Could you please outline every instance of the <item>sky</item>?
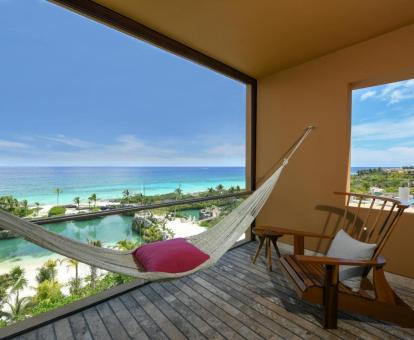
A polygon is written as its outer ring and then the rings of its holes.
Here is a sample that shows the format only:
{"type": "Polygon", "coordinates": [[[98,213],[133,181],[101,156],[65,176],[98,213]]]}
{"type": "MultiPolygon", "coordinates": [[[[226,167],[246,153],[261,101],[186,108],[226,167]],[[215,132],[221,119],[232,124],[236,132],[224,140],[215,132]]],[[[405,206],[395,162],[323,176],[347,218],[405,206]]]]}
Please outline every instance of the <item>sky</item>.
{"type": "Polygon", "coordinates": [[[354,90],[352,94],[352,139],[351,162],[352,166],[359,167],[366,166],[387,167],[414,166],[414,79],[354,90]]]}
{"type": "Polygon", "coordinates": [[[246,85],[184,59],[43,0],[0,0],[0,166],[245,166],[245,132],[246,128],[245,105],[246,85]]]}

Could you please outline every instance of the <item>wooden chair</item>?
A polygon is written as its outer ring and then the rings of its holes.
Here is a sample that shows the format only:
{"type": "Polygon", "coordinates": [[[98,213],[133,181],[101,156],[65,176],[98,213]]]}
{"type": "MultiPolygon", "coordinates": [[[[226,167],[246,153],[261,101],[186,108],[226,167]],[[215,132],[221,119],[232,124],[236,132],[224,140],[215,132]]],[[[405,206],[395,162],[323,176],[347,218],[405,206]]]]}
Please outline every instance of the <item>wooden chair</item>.
{"type": "Polygon", "coordinates": [[[304,255],[304,237],[314,237],[330,239],[334,237],[314,233],[274,227],[262,227],[267,229],[271,228],[276,233],[294,236],[294,255],[286,255],[281,258],[281,267],[299,295],[302,299],[314,303],[323,305],[324,309],[323,326],[327,328],[337,328],[337,309],[366,315],[376,319],[393,322],[403,327],[414,327],[414,312],[393,290],[387,282],[384,272],[385,261],[380,255],[387,241],[394,230],[406,206],[401,204],[398,200],[382,197],[349,193],[335,193],[346,197],[346,204],[338,226],[348,232],[352,237],[363,242],[378,244],[371,260],[355,260],[304,255]],[[338,281],[338,271],[340,265],[362,266],[367,268],[363,277],[360,291],[354,292],[338,281]],[[372,281],[367,277],[372,268],[372,281]],[[354,213],[350,212],[353,207],[354,213]]]}

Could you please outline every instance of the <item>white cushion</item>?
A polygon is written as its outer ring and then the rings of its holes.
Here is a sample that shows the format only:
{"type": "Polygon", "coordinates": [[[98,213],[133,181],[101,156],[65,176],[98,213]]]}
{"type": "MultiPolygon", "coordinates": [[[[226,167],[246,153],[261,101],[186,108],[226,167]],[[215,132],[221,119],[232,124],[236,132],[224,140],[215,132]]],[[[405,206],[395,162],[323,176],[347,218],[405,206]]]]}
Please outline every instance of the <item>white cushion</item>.
{"type": "MultiPolygon", "coordinates": [[[[326,256],[330,257],[348,259],[370,260],[377,246],[378,245],[361,242],[348,235],[342,228],[336,235],[333,240],[326,255],[326,256]]],[[[362,275],[363,275],[365,267],[355,266],[340,266],[339,271],[339,280],[345,285],[354,291],[358,291],[360,288],[362,275]]]]}

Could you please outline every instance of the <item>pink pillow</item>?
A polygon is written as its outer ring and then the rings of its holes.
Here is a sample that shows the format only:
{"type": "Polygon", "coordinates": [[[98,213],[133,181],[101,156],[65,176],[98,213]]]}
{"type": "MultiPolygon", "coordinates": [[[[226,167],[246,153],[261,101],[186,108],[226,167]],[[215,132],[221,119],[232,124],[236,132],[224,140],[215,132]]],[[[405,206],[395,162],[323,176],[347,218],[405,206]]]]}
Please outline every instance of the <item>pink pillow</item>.
{"type": "Polygon", "coordinates": [[[172,240],[153,242],[139,247],[134,253],[135,258],[144,269],[149,272],[156,272],[179,273],[191,270],[197,267],[209,259],[211,257],[182,238],[178,238],[172,240]]]}

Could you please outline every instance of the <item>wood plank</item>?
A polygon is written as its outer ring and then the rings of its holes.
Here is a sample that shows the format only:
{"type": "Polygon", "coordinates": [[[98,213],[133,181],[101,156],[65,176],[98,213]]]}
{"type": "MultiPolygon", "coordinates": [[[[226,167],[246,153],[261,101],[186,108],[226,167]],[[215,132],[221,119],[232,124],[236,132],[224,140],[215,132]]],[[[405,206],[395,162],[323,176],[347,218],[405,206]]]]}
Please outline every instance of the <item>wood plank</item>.
{"type": "Polygon", "coordinates": [[[198,303],[194,298],[192,298],[180,290],[170,282],[164,282],[160,284],[165,288],[178,299],[187,306],[189,307],[194,314],[198,315],[207,323],[213,328],[227,339],[232,339],[239,340],[243,338],[229,326],[216,317],[210,310],[206,309],[203,305],[198,303]]]}
{"type": "Polygon", "coordinates": [[[110,340],[112,339],[104,324],[95,308],[91,308],[85,311],[84,310],[83,315],[89,327],[91,333],[94,339],[105,340],[110,340]]]}
{"type": "MultiPolygon", "coordinates": [[[[343,319],[343,321],[353,325],[358,329],[364,329],[371,333],[377,334],[381,332],[384,332],[390,336],[405,337],[409,336],[413,337],[414,333],[414,329],[408,329],[399,327],[396,325],[392,324],[371,319],[362,315],[349,313],[341,312],[341,316],[343,319]]],[[[228,254],[231,257],[232,254],[237,253],[244,258],[250,252],[254,251],[254,247],[251,245],[246,245],[246,247],[238,248],[226,254],[226,259],[228,254]]],[[[250,262],[242,260],[236,258],[236,261],[240,261],[244,265],[250,265],[250,262]]],[[[257,266],[262,272],[266,270],[264,265],[260,264],[257,266]]],[[[274,274],[278,274],[276,270],[274,274]]],[[[225,260],[224,256],[222,260],[225,260]]],[[[233,261],[233,258],[230,260],[233,261]]],[[[392,283],[392,280],[389,281],[392,283]]]]}
{"type": "Polygon", "coordinates": [[[37,340],[37,330],[35,330],[21,335],[18,337],[11,339],[14,340],[37,340]]]}
{"type": "Polygon", "coordinates": [[[243,324],[238,318],[233,316],[232,314],[221,308],[207,298],[207,296],[201,293],[194,287],[185,283],[183,279],[179,280],[172,281],[173,284],[199,303],[216,315],[217,317],[228,325],[244,338],[249,339],[262,339],[259,335],[243,324]]]}
{"type": "MultiPolygon", "coordinates": [[[[253,318],[249,317],[249,311],[247,314],[243,305],[235,301],[230,301],[230,296],[218,290],[217,288],[206,285],[203,284],[202,280],[195,275],[185,279],[187,284],[191,285],[195,289],[201,294],[218,306],[242,322],[248,328],[256,333],[261,337],[268,339],[274,336],[274,332],[253,318]],[[204,286],[207,286],[211,289],[208,289],[204,286]]],[[[293,334],[287,331],[286,334],[293,335],[293,334]]],[[[279,330],[281,333],[283,331],[279,330]]]]}
{"type": "Polygon", "coordinates": [[[294,328],[295,325],[291,323],[288,325],[283,322],[279,323],[263,314],[257,311],[254,307],[254,302],[247,299],[240,294],[234,293],[232,287],[229,289],[218,280],[212,280],[204,272],[199,274],[193,279],[205,288],[214,293],[220,292],[220,295],[229,297],[228,301],[233,306],[251,318],[250,322],[255,322],[261,325],[277,335],[284,338],[298,338],[306,335],[306,331],[304,331],[298,327],[294,328]]]}
{"type": "MultiPolygon", "coordinates": [[[[379,322],[362,316],[348,313],[340,312],[341,321],[340,326],[345,328],[356,336],[365,332],[367,337],[374,336],[383,337],[385,332],[386,332],[385,336],[391,336],[406,337],[408,330],[399,330],[397,326],[393,325],[391,328],[388,324],[379,322]],[[368,320],[371,322],[360,322],[363,320],[368,320]]],[[[264,283],[269,280],[269,276],[282,275],[276,271],[271,273],[267,271],[264,265],[259,264],[253,267],[250,263],[242,260],[236,257],[231,257],[231,260],[227,257],[222,260],[225,261],[229,261],[233,265],[232,269],[234,271],[239,270],[239,268],[235,269],[234,265],[241,266],[248,269],[245,269],[249,276],[256,270],[257,275],[252,276],[256,281],[260,275],[264,283]]],[[[289,282],[288,285],[283,288],[289,289],[289,282]]],[[[230,256],[234,252],[233,251],[228,253],[230,256]]],[[[281,289],[283,286],[279,286],[281,289]]],[[[311,303],[310,306],[314,306],[311,303]]]]}
{"type": "Polygon", "coordinates": [[[131,291],[131,295],[136,301],[163,331],[167,336],[173,339],[187,339],[181,332],[162,312],[143,294],[141,290],[136,290],[132,292],[131,291]]]}
{"type": "MultiPolygon", "coordinates": [[[[248,263],[235,259],[231,259],[231,265],[233,266],[230,270],[232,273],[244,270],[244,274],[249,277],[251,281],[257,285],[258,285],[259,280],[266,289],[266,291],[260,294],[273,294],[275,299],[279,299],[283,305],[285,302],[282,300],[288,301],[294,305],[301,306],[296,308],[298,312],[305,311],[314,316],[314,318],[320,325],[320,319],[322,311],[320,307],[314,304],[308,303],[297,298],[295,293],[291,286],[290,282],[283,282],[284,279],[282,274],[275,271],[270,273],[263,267],[259,265],[254,268],[248,263]],[[281,280],[276,276],[282,276],[281,280]],[[234,267],[236,264],[237,268],[234,267]]],[[[342,319],[339,327],[347,332],[352,336],[357,337],[365,333],[367,337],[373,337],[376,332],[373,329],[369,332],[365,332],[366,325],[362,325],[358,327],[352,324],[352,318],[348,315],[340,311],[340,316],[342,319]]]]}
{"type": "Polygon", "coordinates": [[[103,303],[96,306],[96,310],[98,311],[99,315],[108,331],[113,339],[120,340],[129,340],[129,337],[127,333],[120,322],[117,317],[113,312],[108,303],[103,303]]]}
{"type": "Polygon", "coordinates": [[[71,326],[74,337],[74,339],[79,340],[91,340],[93,339],[90,332],[86,322],[80,312],[69,317],[69,321],[71,326]]]}
{"type": "MultiPolygon", "coordinates": [[[[276,295],[264,290],[258,282],[254,280],[249,281],[248,277],[241,273],[236,273],[224,267],[219,269],[215,267],[210,269],[218,277],[230,286],[244,294],[251,299],[258,301],[263,305],[281,315],[284,317],[289,319],[313,333],[330,338],[329,332],[330,333],[336,336],[347,338],[351,337],[351,334],[342,331],[341,329],[333,331],[332,330],[326,331],[321,328],[319,320],[306,310],[308,306],[304,303],[295,303],[301,300],[293,301],[293,303],[289,300],[285,298],[280,298],[279,294],[276,295]]],[[[320,308],[316,308],[313,314],[320,313],[320,308]]]]}
{"type": "Polygon", "coordinates": [[[156,284],[152,284],[144,287],[140,290],[172,323],[182,332],[182,334],[188,338],[195,339],[206,339],[206,337],[201,333],[187,320],[175,310],[151,287],[158,285],[156,284]]]}
{"type": "Polygon", "coordinates": [[[144,310],[129,293],[124,295],[119,298],[125,307],[142,328],[152,339],[167,340],[168,338],[164,332],[144,310]]]}
{"type": "Polygon", "coordinates": [[[141,339],[144,340],[149,339],[145,332],[138,323],[129,312],[118,298],[107,301],[115,314],[116,315],[126,331],[131,338],[141,339]]]}
{"type": "Polygon", "coordinates": [[[203,274],[210,283],[214,282],[229,294],[246,303],[250,303],[250,306],[260,313],[264,315],[274,322],[278,323],[289,329],[300,337],[308,337],[310,333],[312,333],[324,339],[333,339],[338,338],[337,336],[324,330],[319,326],[293,314],[288,312],[286,309],[268,301],[256,293],[249,290],[246,286],[241,284],[236,278],[232,280],[222,271],[213,268],[210,270],[206,270],[203,274]]]}
{"type": "Polygon", "coordinates": [[[53,324],[55,331],[56,338],[59,340],[69,340],[74,338],[73,334],[69,323],[68,318],[64,318],[53,323],[53,324]]]}
{"type": "Polygon", "coordinates": [[[172,294],[160,284],[155,284],[150,287],[160,296],[179,314],[190,324],[194,326],[203,336],[209,339],[215,339],[219,340],[224,339],[220,334],[201,318],[190,309],[183,303],[174,295],[172,294]]]}

